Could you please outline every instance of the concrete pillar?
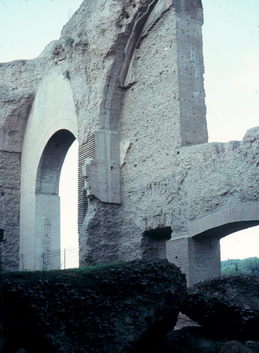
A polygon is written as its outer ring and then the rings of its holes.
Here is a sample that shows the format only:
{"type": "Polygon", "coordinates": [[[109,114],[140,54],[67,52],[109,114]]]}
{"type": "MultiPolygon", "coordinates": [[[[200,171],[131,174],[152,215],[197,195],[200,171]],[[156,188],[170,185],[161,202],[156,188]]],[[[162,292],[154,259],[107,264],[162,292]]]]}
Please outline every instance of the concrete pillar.
{"type": "Polygon", "coordinates": [[[144,232],[141,245],[142,251],[142,255],[143,259],[149,259],[147,260],[158,259],[164,259],[167,257],[166,250],[166,243],[171,237],[172,230],[171,227],[158,227],[158,228],[147,230],[144,232]]]}
{"type": "Polygon", "coordinates": [[[205,94],[203,81],[204,67],[202,45],[202,36],[203,12],[201,0],[177,0],[173,2],[176,12],[176,29],[177,51],[177,57],[178,79],[180,102],[180,128],[182,145],[190,145],[208,142],[208,136],[206,120],[205,94]]]}
{"type": "Polygon", "coordinates": [[[60,198],[58,195],[42,194],[36,194],[36,211],[35,234],[35,245],[34,258],[35,270],[47,270],[60,269],[61,262],[60,255],[60,198]]]}
{"type": "Polygon", "coordinates": [[[149,260],[160,259],[165,259],[166,257],[166,241],[164,240],[159,240],[151,239],[147,237],[143,237],[142,244],[141,243],[142,251],[142,258],[145,259],[149,260]]]}
{"type": "Polygon", "coordinates": [[[198,282],[217,277],[221,275],[220,264],[220,248],[219,239],[206,237],[207,238],[187,238],[173,239],[167,242],[167,259],[178,266],[182,272],[186,274],[187,284],[192,285],[198,282]]]}

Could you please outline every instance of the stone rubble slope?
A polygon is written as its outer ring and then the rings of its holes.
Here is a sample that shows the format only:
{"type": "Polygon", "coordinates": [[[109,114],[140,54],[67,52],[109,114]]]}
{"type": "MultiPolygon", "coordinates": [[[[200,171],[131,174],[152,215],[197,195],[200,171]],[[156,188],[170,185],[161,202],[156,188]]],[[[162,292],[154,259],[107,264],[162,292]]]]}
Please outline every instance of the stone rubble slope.
{"type": "Polygon", "coordinates": [[[255,339],[259,340],[259,277],[253,276],[235,276],[220,278],[200,283],[188,288],[186,298],[181,308],[181,311],[197,322],[212,335],[230,339],[255,339]]]}
{"type": "Polygon", "coordinates": [[[1,293],[3,301],[2,311],[4,311],[3,324],[7,350],[13,352],[22,347],[28,352],[69,353],[85,352],[90,353],[101,353],[138,352],[141,348],[166,335],[174,326],[177,320],[181,300],[185,293],[185,277],[175,265],[171,264],[166,260],[150,261],[137,260],[123,264],[116,264],[90,271],[86,269],[46,272],[34,272],[6,274],[2,275],[2,286],[1,293]]]}

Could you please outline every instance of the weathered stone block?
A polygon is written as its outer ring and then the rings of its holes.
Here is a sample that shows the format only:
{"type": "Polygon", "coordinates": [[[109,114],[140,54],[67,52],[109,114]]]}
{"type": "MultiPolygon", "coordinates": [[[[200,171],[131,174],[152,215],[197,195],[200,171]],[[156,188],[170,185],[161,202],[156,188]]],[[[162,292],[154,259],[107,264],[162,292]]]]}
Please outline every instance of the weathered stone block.
{"type": "Polygon", "coordinates": [[[199,283],[188,289],[186,299],[181,309],[188,316],[202,325],[211,335],[233,339],[259,339],[258,326],[259,328],[259,277],[255,276],[236,276],[234,277],[227,277],[199,283]]]}

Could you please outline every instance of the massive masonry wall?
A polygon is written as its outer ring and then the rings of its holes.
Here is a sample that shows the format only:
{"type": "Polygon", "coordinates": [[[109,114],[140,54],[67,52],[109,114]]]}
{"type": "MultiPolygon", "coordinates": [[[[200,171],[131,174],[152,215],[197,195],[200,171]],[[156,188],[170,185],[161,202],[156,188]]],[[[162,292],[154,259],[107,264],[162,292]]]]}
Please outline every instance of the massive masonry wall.
{"type": "MultiPolygon", "coordinates": [[[[101,127],[106,135],[106,145],[112,144],[109,158],[112,165],[108,164],[106,180],[111,180],[109,199],[109,205],[93,200],[88,209],[85,225],[87,237],[82,248],[86,253],[87,263],[94,261],[99,257],[108,261],[121,255],[127,258],[142,257],[141,247],[143,227],[139,228],[140,218],[146,217],[145,211],[136,214],[136,200],[150,184],[162,175],[171,174],[171,159],[175,157],[178,146],[204,142],[207,142],[203,80],[203,70],[201,28],[203,21],[201,5],[199,1],[186,3],[167,1],[148,1],[146,6],[140,6],[139,12],[132,21],[125,34],[119,37],[116,45],[117,53],[108,81],[101,112],[101,127]],[[121,170],[121,199],[117,195],[119,187],[117,180],[116,170],[121,170]],[[102,223],[104,230],[100,227],[100,234],[95,223],[102,223]],[[120,132],[120,144],[116,141],[120,132]],[[121,207],[110,203],[118,204],[122,203],[121,207]],[[92,227],[92,218],[96,219],[92,227]],[[111,136],[111,144],[107,135],[111,136]],[[186,75],[191,77],[186,81],[186,75]],[[108,171],[112,167],[112,172],[108,171]]],[[[105,201],[99,190],[95,191],[93,186],[98,167],[98,156],[92,165],[96,171],[93,178],[91,169],[87,167],[89,193],[101,201],[105,201]]],[[[153,221],[145,227],[158,226],[153,221]]],[[[101,179],[97,187],[101,188],[104,183],[101,179]]]]}
{"type": "MultiPolygon", "coordinates": [[[[1,191],[0,228],[5,230],[5,242],[1,244],[5,269],[14,269],[18,267],[20,241],[20,255],[25,244],[19,234],[19,217],[23,212],[23,202],[20,208],[21,154],[25,147],[30,121],[34,121],[34,107],[39,107],[36,97],[45,92],[46,96],[46,112],[51,112],[59,100],[65,99],[63,88],[59,90],[59,82],[63,82],[71,91],[70,101],[73,106],[78,131],[73,133],[78,138],[80,155],[79,189],[80,261],[81,265],[98,263],[117,259],[128,260],[145,257],[166,257],[178,264],[187,275],[189,283],[217,275],[219,271],[219,238],[229,233],[259,223],[259,182],[258,178],[259,142],[259,128],[249,130],[242,141],[207,144],[206,108],[204,99],[202,41],[201,31],[203,20],[201,0],[84,0],[81,6],[62,30],[60,41],[53,41],[38,58],[28,61],[20,61],[0,65],[1,83],[0,106],[0,141],[1,167],[0,183],[1,191]],[[53,87],[57,87],[55,94],[51,94],[53,87]]],[[[55,124],[55,114],[43,114],[50,125],[55,124]]],[[[34,238],[41,233],[40,225],[36,223],[31,233],[34,238]]],[[[25,228],[32,226],[31,221],[25,222],[25,228]]],[[[69,129],[64,123],[59,129],[69,129]]],[[[30,193],[37,192],[33,185],[30,193]]],[[[27,149],[27,166],[30,157],[27,149]]],[[[40,128],[37,137],[42,138],[40,128]]]]}
{"type": "MultiPolygon", "coordinates": [[[[135,53],[136,58],[132,66],[133,84],[125,94],[120,128],[122,139],[128,148],[122,168],[123,186],[123,205],[128,224],[128,229],[122,233],[127,234],[132,231],[131,240],[138,233],[143,234],[144,230],[156,228],[163,225],[172,226],[172,215],[170,211],[165,213],[163,207],[172,208],[174,202],[170,200],[172,191],[166,183],[160,183],[161,177],[169,182],[175,171],[173,164],[178,157],[179,149],[182,145],[207,142],[207,135],[203,81],[203,72],[201,27],[203,22],[202,9],[198,1],[192,6],[187,2],[185,7],[178,3],[168,8],[143,37],[135,53]],[[152,200],[158,198],[158,204],[152,200]]],[[[133,245],[140,253],[146,250],[141,248],[142,236],[137,238],[138,246],[133,245]]],[[[135,252],[126,250],[129,255],[135,252]]]]}
{"type": "Polygon", "coordinates": [[[19,258],[19,227],[20,209],[19,205],[20,201],[20,186],[21,150],[22,142],[27,119],[32,103],[39,78],[37,70],[41,65],[44,72],[45,61],[39,59],[38,63],[32,62],[19,61],[0,65],[1,84],[0,85],[0,156],[1,163],[0,172],[0,193],[1,197],[0,208],[0,228],[4,230],[4,242],[0,245],[2,257],[3,267],[13,270],[18,268],[19,258]]]}

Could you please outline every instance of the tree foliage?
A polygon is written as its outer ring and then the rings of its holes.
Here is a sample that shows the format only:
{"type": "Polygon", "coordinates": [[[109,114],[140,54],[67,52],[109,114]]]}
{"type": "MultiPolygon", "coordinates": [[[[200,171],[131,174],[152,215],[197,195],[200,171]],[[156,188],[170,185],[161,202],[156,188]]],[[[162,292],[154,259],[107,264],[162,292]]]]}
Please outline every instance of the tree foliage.
{"type": "Polygon", "coordinates": [[[239,275],[259,275],[259,258],[257,257],[249,257],[251,258],[241,259],[229,259],[221,262],[221,271],[222,275],[228,276],[239,275]]]}

